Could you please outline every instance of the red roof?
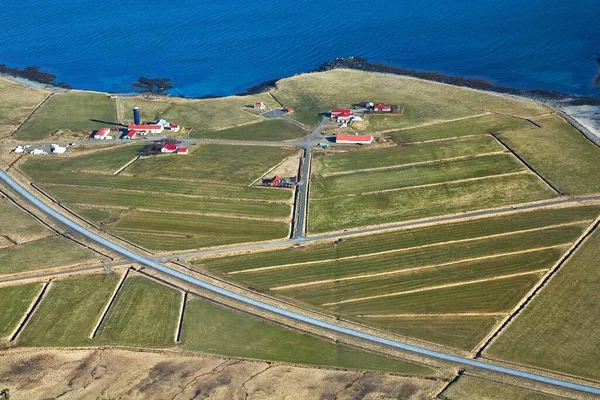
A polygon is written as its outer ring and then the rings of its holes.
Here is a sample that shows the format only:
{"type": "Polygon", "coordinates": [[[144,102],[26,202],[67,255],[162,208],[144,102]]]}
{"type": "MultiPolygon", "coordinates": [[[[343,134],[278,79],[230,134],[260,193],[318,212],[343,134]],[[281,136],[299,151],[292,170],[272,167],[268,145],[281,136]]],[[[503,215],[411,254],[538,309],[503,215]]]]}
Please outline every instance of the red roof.
{"type": "Polygon", "coordinates": [[[372,136],[368,135],[337,135],[336,138],[336,142],[345,141],[359,142],[363,142],[370,143],[372,140],[372,136]]]}
{"type": "Polygon", "coordinates": [[[375,105],[374,108],[377,109],[391,109],[392,107],[391,105],[385,104],[380,104],[382,103],[375,105]]]}
{"type": "Polygon", "coordinates": [[[165,144],[162,149],[164,149],[168,151],[173,151],[173,152],[178,150],[177,146],[173,144],[165,144]]]}
{"type": "Polygon", "coordinates": [[[349,116],[353,114],[351,110],[349,109],[335,109],[331,111],[331,116],[333,117],[342,115],[349,116]]]}
{"type": "Polygon", "coordinates": [[[162,129],[162,125],[155,124],[151,125],[132,125],[134,124],[128,126],[129,131],[130,130],[158,130],[162,129]]]}
{"type": "Polygon", "coordinates": [[[96,133],[94,136],[105,136],[109,134],[110,133],[110,129],[108,128],[100,128],[96,133]]]}
{"type": "Polygon", "coordinates": [[[180,147],[178,148],[177,149],[177,153],[186,153],[188,152],[188,148],[186,147],[180,147]]]}
{"type": "Polygon", "coordinates": [[[136,135],[136,131],[134,130],[129,130],[127,134],[127,137],[134,137],[136,135]]]}
{"type": "Polygon", "coordinates": [[[176,128],[179,126],[176,124],[172,123],[168,125],[172,128],[176,128]]]}

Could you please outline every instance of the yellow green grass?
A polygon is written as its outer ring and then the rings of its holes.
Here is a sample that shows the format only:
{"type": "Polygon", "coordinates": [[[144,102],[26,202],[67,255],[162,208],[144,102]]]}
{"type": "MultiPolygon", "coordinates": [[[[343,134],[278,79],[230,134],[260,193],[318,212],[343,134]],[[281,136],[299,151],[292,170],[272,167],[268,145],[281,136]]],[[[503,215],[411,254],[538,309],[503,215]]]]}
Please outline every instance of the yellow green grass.
{"type": "Polygon", "coordinates": [[[372,131],[410,126],[430,121],[451,119],[493,111],[524,116],[540,115],[547,112],[544,107],[533,102],[432,82],[406,77],[371,73],[353,70],[336,69],[331,71],[299,75],[278,81],[274,93],[281,102],[294,108],[293,118],[307,124],[314,124],[318,118],[318,114],[336,108],[346,108],[355,103],[366,100],[396,104],[404,107],[403,115],[378,115],[369,117],[367,130],[372,131]]]}
{"type": "Polygon", "coordinates": [[[19,209],[5,198],[0,198],[0,214],[3,215],[3,222],[0,226],[0,236],[8,236],[13,242],[21,243],[46,237],[51,236],[52,232],[47,229],[27,214],[19,209]]]}
{"type": "Polygon", "coordinates": [[[369,225],[385,224],[405,220],[415,219],[482,209],[486,209],[536,201],[556,197],[555,193],[537,177],[532,174],[499,176],[478,180],[446,183],[434,186],[425,186],[393,191],[349,197],[322,199],[312,199],[309,204],[309,232],[314,233],[332,231],[369,225]]]}
{"type": "Polygon", "coordinates": [[[273,119],[252,124],[246,125],[214,131],[203,131],[197,130],[192,132],[190,136],[194,138],[204,138],[217,139],[238,140],[263,141],[279,141],[295,139],[305,136],[306,132],[296,125],[279,119],[273,119]]]}
{"type": "Polygon", "coordinates": [[[511,154],[494,154],[487,156],[440,162],[424,165],[401,167],[376,171],[366,171],[347,174],[326,176],[322,178],[314,179],[311,184],[311,195],[313,199],[341,196],[360,193],[409,187],[413,186],[489,176],[526,170],[523,164],[517,161],[511,154]]]}
{"type": "Polygon", "coordinates": [[[41,102],[48,94],[48,92],[38,89],[29,88],[5,78],[0,77],[0,139],[9,135],[33,110],[37,104],[41,102]]]}
{"type": "Polygon", "coordinates": [[[18,324],[25,315],[26,312],[38,294],[41,288],[41,284],[37,283],[33,283],[23,285],[0,287],[0,338],[6,338],[16,329],[18,324]]]}
{"type": "Polygon", "coordinates": [[[558,116],[534,119],[542,128],[532,130],[528,129],[502,133],[500,137],[515,151],[526,160],[538,172],[555,185],[558,189],[567,194],[600,193],[600,176],[597,171],[600,160],[600,148],[589,141],[578,131],[558,116]]]}
{"type": "Polygon", "coordinates": [[[119,99],[123,104],[124,118],[128,122],[132,121],[132,109],[136,106],[140,107],[141,119],[145,121],[152,121],[163,118],[170,122],[192,128],[196,131],[209,131],[253,123],[261,122],[265,118],[250,112],[249,106],[259,101],[263,101],[267,107],[281,107],[266,93],[249,96],[232,96],[221,98],[200,100],[160,97],[150,100],[139,97],[131,97],[119,99]]]}
{"type": "Polygon", "coordinates": [[[600,270],[597,265],[600,254],[600,231],[596,230],[571,257],[556,275],[497,339],[485,353],[485,357],[491,357],[597,380],[600,379],[600,373],[597,362],[600,358],[600,337],[598,331],[600,292],[598,288],[600,281],[600,270]]]}
{"type": "Polygon", "coordinates": [[[187,305],[182,334],[182,344],[185,349],[228,356],[263,359],[296,363],[365,370],[375,370],[422,375],[434,375],[430,368],[409,362],[386,357],[340,345],[287,329],[244,314],[217,306],[196,298],[190,298],[187,305]]]}
{"type": "Polygon", "coordinates": [[[534,125],[523,119],[496,114],[483,115],[484,116],[451,122],[437,124],[398,131],[385,133],[386,136],[391,136],[396,142],[405,143],[443,139],[474,135],[488,134],[520,129],[534,128],[534,125]]]}
{"type": "Polygon", "coordinates": [[[21,140],[39,140],[49,138],[56,130],[70,131],[77,136],[82,137],[89,131],[103,127],[112,125],[116,123],[116,114],[115,101],[102,93],[75,91],[55,94],[36,111],[33,115],[17,132],[15,137],[21,140]]]}
{"type": "Polygon", "coordinates": [[[224,257],[203,259],[191,261],[196,265],[218,270],[225,273],[253,268],[314,261],[361,255],[402,248],[413,247],[496,234],[546,227],[552,225],[583,221],[591,221],[600,214],[600,205],[553,208],[521,212],[513,214],[490,217],[417,228],[399,230],[376,234],[346,238],[342,242],[335,245],[330,241],[306,245],[300,248],[291,248],[224,257]]]}
{"type": "Polygon", "coordinates": [[[110,309],[97,334],[97,342],[116,345],[147,347],[169,347],[174,345],[175,331],[179,316],[182,295],[179,291],[141,276],[129,276],[125,282],[110,309]]]}
{"type": "Polygon", "coordinates": [[[93,254],[89,251],[68,240],[57,237],[49,237],[0,249],[0,275],[11,274],[43,269],[79,264],[94,260],[93,254]]]}
{"type": "Polygon", "coordinates": [[[566,398],[561,396],[555,396],[530,389],[512,385],[507,383],[497,382],[472,376],[467,376],[463,375],[447,389],[442,394],[446,399],[453,400],[504,400],[508,399],[515,400],[556,400],[566,398]]]}
{"type": "Polygon", "coordinates": [[[46,296],[35,312],[19,339],[19,344],[26,346],[73,346],[90,345],[95,342],[89,337],[111,295],[115,289],[119,279],[118,274],[81,276],[53,282],[46,296]]]}
{"type": "Polygon", "coordinates": [[[315,158],[313,172],[321,175],[329,173],[395,166],[420,162],[428,162],[458,157],[472,156],[487,153],[505,151],[491,136],[476,137],[460,139],[444,142],[434,142],[415,144],[404,146],[392,146],[380,148],[374,148],[344,153],[332,154],[315,158]]]}

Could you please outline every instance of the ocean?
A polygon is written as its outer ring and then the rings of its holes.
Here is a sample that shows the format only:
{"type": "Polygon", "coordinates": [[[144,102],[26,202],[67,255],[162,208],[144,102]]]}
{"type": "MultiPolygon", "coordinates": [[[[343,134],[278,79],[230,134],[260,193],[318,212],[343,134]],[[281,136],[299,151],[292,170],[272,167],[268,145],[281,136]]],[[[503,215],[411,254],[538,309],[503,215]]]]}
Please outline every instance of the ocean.
{"type": "Polygon", "coordinates": [[[40,0],[4,0],[0,17],[0,62],[12,67],[39,66],[76,88],[118,92],[134,91],[131,85],[139,76],[170,77],[177,86],[171,93],[189,96],[234,94],[269,79],[285,77],[310,70],[331,59],[356,55],[404,68],[486,79],[496,84],[515,88],[553,90],[577,95],[600,96],[600,86],[594,85],[600,54],[600,0],[565,1],[561,0],[465,0],[363,1],[299,0],[286,2],[273,0],[241,1],[79,0],[71,2],[40,0]]]}

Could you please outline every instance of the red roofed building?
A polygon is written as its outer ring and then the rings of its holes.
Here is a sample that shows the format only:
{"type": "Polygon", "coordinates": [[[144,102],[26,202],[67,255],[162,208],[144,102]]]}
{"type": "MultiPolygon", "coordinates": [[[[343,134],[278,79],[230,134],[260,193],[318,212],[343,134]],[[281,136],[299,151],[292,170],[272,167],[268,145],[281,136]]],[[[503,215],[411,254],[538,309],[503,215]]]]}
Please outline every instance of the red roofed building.
{"type": "Polygon", "coordinates": [[[337,135],[336,138],[336,143],[343,144],[368,144],[372,143],[373,137],[369,135],[337,135]]]}
{"type": "Polygon", "coordinates": [[[109,138],[110,130],[109,128],[101,128],[94,134],[94,138],[102,140],[107,139],[109,138]]]}
{"type": "Polygon", "coordinates": [[[266,108],[265,104],[261,101],[262,102],[258,102],[254,103],[254,109],[258,109],[263,110],[266,108]]]}
{"type": "Polygon", "coordinates": [[[187,147],[180,147],[178,148],[177,149],[177,154],[183,155],[187,155],[189,151],[187,147]]]}
{"type": "Polygon", "coordinates": [[[172,130],[174,132],[178,132],[180,130],[180,126],[177,124],[171,123],[168,125],[168,129],[172,130]]]}
{"type": "Polygon", "coordinates": [[[133,125],[133,124],[128,126],[128,130],[133,130],[143,134],[142,132],[148,132],[154,134],[158,134],[162,133],[164,128],[163,126],[158,124],[146,125],[133,125]]]}
{"type": "Polygon", "coordinates": [[[387,104],[383,104],[379,103],[381,104],[376,104],[373,109],[376,112],[391,112],[392,110],[392,106],[387,104]]]}
{"type": "Polygon", "coordinates": [[[129,130],[124,138],[130,140],[134,139],[137,134],[138,133],[134,130],[129,130]]]}
{"type": "Polygon", "coordinates": [[[178,149],[176,145],[172,144],[166,144],[161,148],[161,152],[164,153],[172,153],[177,152],[178,149]]]}
{"type": "Polygon", "coordinates": [[[339,115],[349,116],[353,115],[352,111],[349,109],[335,109],[331,111],[331,116],[332,118],[337,117],[341,116],[339,115]]]}

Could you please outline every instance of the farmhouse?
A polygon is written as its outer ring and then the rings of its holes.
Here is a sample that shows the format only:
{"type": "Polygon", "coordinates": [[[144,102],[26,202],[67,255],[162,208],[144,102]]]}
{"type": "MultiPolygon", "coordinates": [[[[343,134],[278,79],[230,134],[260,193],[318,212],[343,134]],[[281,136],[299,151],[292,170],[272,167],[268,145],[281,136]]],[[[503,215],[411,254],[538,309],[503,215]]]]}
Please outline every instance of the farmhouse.
{"type": "Polygon", "coordinates": [[[161,148],[161,152],[164,153],[172,153],[177,152],[178,149],[176,145],[172,144],[166,144],[161,148]]]}
{"type": "Polygon", "coordinates": [[[377,103],[373,108],[373,111],[376,112],[392,112],[392,106],[393,105],[377,103]]]}
{"type": "Polygon", "coordinates": [[[373,137],[369,135],[337,135],[336,138],[336,143],[343,144],[368,144],[372,143],[373,137]]]}
{"type": "Polygon", "coordinates": [[[148,124],[136,125],[132,124],[128,126],[128,130],[133,130],[141,134],[144,134],[144,132],[148,132],[152,134],[158,134],[162,133],[164,129],[163,125],[157,124],[148,124]]]}
{"type": "Polygon", "coordinates": [[[107,139],[111,139],[110,135],[109,137],[110,129],[108,128],[100,128],[94,135],[94,139],[103,140],[107,139]]]}
{"type": "Polygon", "coordinates": [[[264,110],[266,108],[265,104],[262,101],[254,103],[254,109],[264,110]]]}

